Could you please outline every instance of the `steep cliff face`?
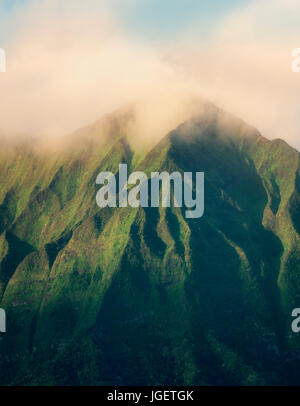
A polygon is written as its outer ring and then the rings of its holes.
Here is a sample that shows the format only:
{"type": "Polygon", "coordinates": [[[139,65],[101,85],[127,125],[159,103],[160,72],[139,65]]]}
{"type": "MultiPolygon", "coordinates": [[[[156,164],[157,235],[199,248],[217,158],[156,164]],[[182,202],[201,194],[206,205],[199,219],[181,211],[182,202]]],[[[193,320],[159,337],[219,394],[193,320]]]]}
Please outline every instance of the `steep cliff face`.
{"type": "Polygon", "coordinates": [[[7,312],[7,332],[0,342],[0,380],[2,384],[200,384],[297,384],[300,380],[298,368],[300,343],[298,336],[291,332],[291,310],[300,306],[300,186],[299,153],[280,140],[268,141],[247,124],[208,104],[205,111],[171,131],[156,145],[135,149],[127,123],[134,118],[132,113],[116,113],[66,139],[63,145],[51,151],[38,151],[33,141],[13,142],[3,140],[0,155],[1,188],[0,193],[0,306],[7,312]],[[117,172],[120,163],[127,163],[131,171],[205,171],[205,215],[198,219],[186,219],[182,208],[98,208],[95,199],[98,188],[94,180],[100,171],[117,172]]]}

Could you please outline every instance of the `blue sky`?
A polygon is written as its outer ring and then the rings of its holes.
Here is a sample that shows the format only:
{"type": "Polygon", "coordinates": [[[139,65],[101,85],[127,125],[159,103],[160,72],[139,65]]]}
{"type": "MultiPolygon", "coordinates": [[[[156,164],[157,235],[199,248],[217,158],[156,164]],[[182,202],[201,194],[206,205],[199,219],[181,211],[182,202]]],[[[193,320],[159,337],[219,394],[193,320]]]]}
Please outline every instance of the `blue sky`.
{"type": "MultiPolygon", "coordinates": [[[[228,13],[246,4],[251,3],[251,0],[153,0],[109,0],[108,3],[111,10],[129,32],[143,39],[152,40],[164,40],[181,34],[191,27],[196,26],[199,28],[213,24],[217,24],[218,20],[228,13]]],[[[30,0],[0,0],[0,13],[10,13],[16,6],[30,3],[30,0]]]]}
{"type": "Polygon", "coordinates": [[[14,8],[13,7],[17,5],[26,3],[29,0],[1,0],[0,5],[0,10],[5,12],[9,11],[14,8]]]}
{"type": "Polygon", "coordinates": [[[187,29],[191,26],[211,23],[216,21],[225,14],[242,5],[249,3],[249,0],[226,0],[224,1],[216,0],[142,0],[133,2],[131,6],[128,6],[128,2],[117,0],[118,5],[117,12],[123,22],[137,34],[149,38],[159,38],[179,34],[187,29]]]}

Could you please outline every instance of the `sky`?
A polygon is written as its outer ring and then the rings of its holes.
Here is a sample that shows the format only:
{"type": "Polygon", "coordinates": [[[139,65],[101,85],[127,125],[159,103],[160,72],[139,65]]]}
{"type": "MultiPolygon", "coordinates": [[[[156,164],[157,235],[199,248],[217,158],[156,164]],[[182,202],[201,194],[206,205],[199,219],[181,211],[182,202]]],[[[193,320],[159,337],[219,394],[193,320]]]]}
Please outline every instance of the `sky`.
{"type": "Polygon", "coordinates": [[[225,1],[215,0],[206,1],[200,0],[167,0],[163,1],[159,0],[151,0],[133,1],[129,7],[123,0],[117,2],[119,6],[116,9],[120,19],[130,28],[132,32],[146,39],[159,41],[168,38],[178,37],[193,25],[201,25],[216,24],[219,18],[237,7],[250,1],[248,0],[229,0],[225,1]]]}
{"type": "Polygon", "coordinates": [[[162,120],[159,110],[170,116],[170,108],[176,115],[187,93],[192,93],[208,99],[256,127],[267,138],[282,138],[300,150],[300,75],[291,71],[291,51],[300,47],[300,2],[295,0],[87,0],[83,2],[78,0],[0,0],[0,47],[5,49],[7,56],[7,72],[0,74],[0,93],[5,96],[0,99],[0,132],[26,132],[38,134],[65,134],[94,121],[102,115],[132,101],[149,98],[153,100],[153,106],[147,106],[147,111],[157,115],[157,120],[162,120]]]}
{"type": "MultiPolygon", "coordinates": [[[[158,40],[164,37],[171,37],[185,31],[190,26],[194,24],[207,24],[207,22],[216,23],[218,18],[234,9],[250,2],[252,0],[208,0],[137,0],[131,1],[125,0],[110,0],[111,6],[115,14],[124,25],[136,35],[151,40],[155,39],[158,40]]],[[[13,12],[19,6],[29,5],[30,0],[0,0],[0,13],[7,14],[13,12]]]]}

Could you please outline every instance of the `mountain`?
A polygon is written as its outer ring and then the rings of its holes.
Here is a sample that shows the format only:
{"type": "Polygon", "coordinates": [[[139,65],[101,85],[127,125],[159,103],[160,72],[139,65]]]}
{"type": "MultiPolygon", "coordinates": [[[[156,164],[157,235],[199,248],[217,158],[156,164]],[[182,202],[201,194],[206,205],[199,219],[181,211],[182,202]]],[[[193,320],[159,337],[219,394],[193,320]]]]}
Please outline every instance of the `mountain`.
{"type": "Polygon", "coordinates": [[[200,112],[173,129],[157,142],[135,145],[130,128],[136,116],[132,108],[117,111],[55,144],[42,145],[35,139],[2,139],[0,155],[0,305],[7,313],[7,333],[2,335],[0,343],[0,384],[5,385],[242,385],[299,385],[300,339],[291,329],[291,311],[300,305],[300,184],[299,153],[281,140],[269,141],[242,121],[206,102],[200,112]],[[186,219],[181,208],[98,208],[95,197],[99,186],[95,182],[99,171],[111,171],[117,175],[119,163],[127,163],[131,171],[205,171],[205,215],[200,219],[186,219]]]}

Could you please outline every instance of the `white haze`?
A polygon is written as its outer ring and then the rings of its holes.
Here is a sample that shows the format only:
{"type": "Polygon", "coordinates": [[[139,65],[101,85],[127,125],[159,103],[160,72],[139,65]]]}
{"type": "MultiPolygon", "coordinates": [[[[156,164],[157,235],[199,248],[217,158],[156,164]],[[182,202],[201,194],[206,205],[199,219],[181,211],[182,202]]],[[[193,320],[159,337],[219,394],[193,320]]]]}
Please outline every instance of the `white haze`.
{"type": "Polygon", "coordinates": [[[1,21],[0,35],[6,33],[7,72],[0,75],[0,131],[6,133],[27,133],[45,135],[64,134],[91,123],[104,114],[136,100],[151,100],[139,116],[138,124],[141,136],[152,137],[154,133],[159,135],[189,116],[187,94],[199,95],[211,101],[255,126],[268,138],[282,138],[300,150],[300,75],[291,71],[291,50],[300,46],[300,2],[292,0],[258,0],[228,16],[211,32],[205,36],[196,28],[187,27],[187,31],[176,44],[165,41],[163,46],[150,45],[129,34],[116,17],[109,5],[109,1],[80,0],[33,0],[28,6],[16,9],[5,21],[1,21]]]}

